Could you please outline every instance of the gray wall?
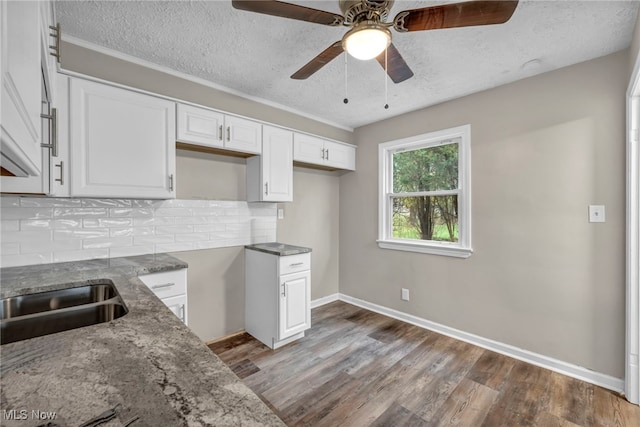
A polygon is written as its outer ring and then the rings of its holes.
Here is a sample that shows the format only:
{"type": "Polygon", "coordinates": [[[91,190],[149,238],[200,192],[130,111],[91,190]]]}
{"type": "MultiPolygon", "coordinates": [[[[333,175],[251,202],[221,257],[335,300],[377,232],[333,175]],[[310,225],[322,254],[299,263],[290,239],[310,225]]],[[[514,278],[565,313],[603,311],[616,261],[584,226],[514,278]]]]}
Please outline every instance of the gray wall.
{"type": "Polygon", "coordinates": [[[624,372],[625,267],[625,200],[625,91],[628,79],[628,50],[548,73],[356,129],[358,172],[340,177],[340,292],[468,332],[621,378],[624,372]],[[376,245],[377,230],[378,143],[460,125],[471,123],[473,255],[467,260],[380,249],[376,245]],[[588,204],[605,204],[607,223],[588,223],[588,204]],[[400,290],[403,286],[411,290],[411,302],[400,301],[400,290]]]}
{"type": "Polygon", "coordinates": [[[640,13],[638,13],[634,30],[632,37],[630,49],[629,60],[629,75],[631,75],[639,54],[640,54],[640,13]]]}
{"type": "MultiPolygon", "coordinates": [[[[70,44],[66,42],[63,46],[63,68],[153,92],[209,106],[230,112],[335,139],[352,142],[352,133],[284,111],[193,83],[189,81],[70,44]]],[[[338,292],[338,253],[339,175],[335,172],[324,172],[300,168],[294,168],[294,202],[278,205],[285,209],[285,218],[278,222],[278,241],[312,247],[312,300],[338,292]]],[[[238,247],[174,253],[173,255],[188,262],[189,325],[202,340],[207,341],[244,329],[244,261],[243,248],[238,247]]],[[[178,150],[176,164],[177,198],[183,199],[246,200],[245,178],[246,160],[232,157],[178,150]]]]}

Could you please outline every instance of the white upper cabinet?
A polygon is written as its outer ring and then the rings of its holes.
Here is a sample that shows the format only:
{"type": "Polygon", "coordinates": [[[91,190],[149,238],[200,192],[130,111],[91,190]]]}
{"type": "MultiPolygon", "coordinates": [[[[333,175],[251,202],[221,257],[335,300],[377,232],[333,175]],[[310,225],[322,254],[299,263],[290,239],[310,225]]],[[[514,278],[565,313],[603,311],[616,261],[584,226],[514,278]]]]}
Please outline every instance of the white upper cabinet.
{"type": "Polygon", "coordinates": [[[154,199],[164,199],[175,198],[175,103],[164,99],[99,83],[78,79],[71,79],[69,103],[71,162],[71,196],[96,197],[124,197],[154,199]]]}
{"type": "Polygon", "coordinates": [[[355,147],[348,145],[323,139],[315,136],[298,133],[294,133],[294,161],[307,164],[317,165],[327,169],[333,169],[355,170],[355,147]]]}
{"type": "Polygon", "coordinates": [[[220,148],[224,147],[223,133],[224,121],[224,114],[214,111],[183,104],[177,104],[177,140],[204,146],[209,147],[220,148]]]}
{"type": "Polygon", "coordinates": [[[1,166],[9,172],[17,176],[38,175],[42,173],[41,129],[41,87],[40,6],[38,2],[22,1],[1,1],[0,5],[1,65],[1,94],[2,104],[0,124],[1,166]]]}
{"type": "Polygon", "coordinates": [[[260,154],[262,150],[261,138],[262,127],[261,123],[246,119],[221,113],[213,110],[178,103],[177,112],[177,141],[198,145],[206,147],[224,149],[237,152],[252,154],[260,154]]]}
{"type": "Polygon", "coordinates": [[[293,132],[280,128],[264,125],[262,135],[262,155],[252,157],[247,159],[247,201],[255,201],[288,202],[293,200],[293,132]]]}
{"type": "Polygon", "coordinates": [[[225,116],[225,125],[226,129],[225,140],[225,148],[246,153],[261,154],[262,150],[262,124],[254,121],[234,116],[225,116]]]}

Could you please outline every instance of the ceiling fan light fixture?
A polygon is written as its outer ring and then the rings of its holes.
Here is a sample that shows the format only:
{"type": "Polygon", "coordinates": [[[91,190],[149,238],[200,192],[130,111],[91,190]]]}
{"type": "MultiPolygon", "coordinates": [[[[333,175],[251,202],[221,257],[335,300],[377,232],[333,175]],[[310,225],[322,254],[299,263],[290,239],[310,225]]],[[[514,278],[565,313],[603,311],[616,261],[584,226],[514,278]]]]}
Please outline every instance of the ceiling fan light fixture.
{"type": "Polygon", "coordinates": [[[375,23],[366,22],[355,27],[345,34],[342,43],[344,49],[353,57],[360,60],[369,60],[375,58],[387,48],[391,42],[391,34],[388,29],[375,23]]]}

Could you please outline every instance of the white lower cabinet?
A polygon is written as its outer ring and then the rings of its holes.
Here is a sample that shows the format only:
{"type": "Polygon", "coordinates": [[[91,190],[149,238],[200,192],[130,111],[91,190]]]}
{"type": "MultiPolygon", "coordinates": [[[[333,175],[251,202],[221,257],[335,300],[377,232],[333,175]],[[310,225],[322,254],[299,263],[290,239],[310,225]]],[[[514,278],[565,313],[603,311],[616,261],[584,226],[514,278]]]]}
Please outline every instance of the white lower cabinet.
{"type": "Polygon", "coordinates": [[[187,309],[187,269],[181,269],[177,270],[144,275],[140,275],[139,278],[172,312],[186,324],[188,324],[187,317],[188,312],[187,309]]]}
{"type": "Polygon", "coordinates": [[[96,82],[73,78],[70,83],[69,105],[71,162],[71,196],[161,199],[175,198],[175,103],[168,100],[96,82]]]}
{"type": "Polygon", "coordinates": [[[278,348],[304,336],[304,331],[311,328],[310,290],[310,253],[282,256],[251,249],[245,249],[245,330],[251,335],[272,349],[278,348]]]}

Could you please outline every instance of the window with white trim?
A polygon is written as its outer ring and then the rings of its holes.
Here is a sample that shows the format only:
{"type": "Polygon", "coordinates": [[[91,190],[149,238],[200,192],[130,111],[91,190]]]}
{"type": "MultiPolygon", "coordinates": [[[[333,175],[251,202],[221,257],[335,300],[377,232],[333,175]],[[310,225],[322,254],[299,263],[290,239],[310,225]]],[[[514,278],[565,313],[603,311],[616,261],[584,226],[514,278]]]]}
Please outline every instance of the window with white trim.
{"type": "Polygon", "coordinates": [[[470,144],[470,124],[458,127],[379,144],[379,234],[378,243],[381,248],[392,249],[466,258],[471,255],[470,144]]]}

